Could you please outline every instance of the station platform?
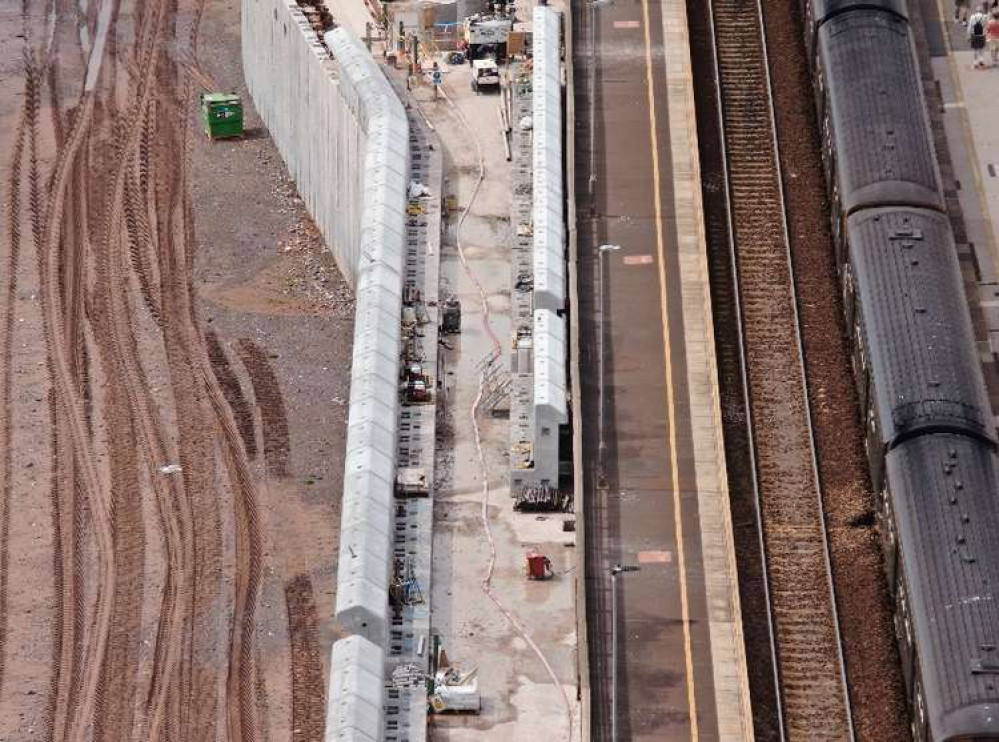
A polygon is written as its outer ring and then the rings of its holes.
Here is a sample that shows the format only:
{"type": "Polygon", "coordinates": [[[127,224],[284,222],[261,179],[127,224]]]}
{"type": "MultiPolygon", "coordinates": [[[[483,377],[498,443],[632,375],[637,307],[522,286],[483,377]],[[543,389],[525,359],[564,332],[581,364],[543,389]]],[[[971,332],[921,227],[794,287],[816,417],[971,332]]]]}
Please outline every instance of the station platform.
{"type": "Polygon", "coordinates": [[[753,732],[717,383],[686,8],[684,0],[643,0],[634,3],[573,3],[578,299],[585,513],[587,622],[592,740],[751,740],[753,732]],[[637,569],[617,572],[615,564],[637,569]]]}
{"type": "Polygon", "coordinates": [[[999,104],[999,65],[993,66],[987,49],[985,55],[990,67],[975,67],[966,27],[953,21],[953,4],[947,0],[918,0],[914,5],[914,22],[920,22],[926,45],[919,44],[933,82],[927,92],[950,217],[954,230],[985,376],[994,413],[999,423],[999,221],[999,104]]]}

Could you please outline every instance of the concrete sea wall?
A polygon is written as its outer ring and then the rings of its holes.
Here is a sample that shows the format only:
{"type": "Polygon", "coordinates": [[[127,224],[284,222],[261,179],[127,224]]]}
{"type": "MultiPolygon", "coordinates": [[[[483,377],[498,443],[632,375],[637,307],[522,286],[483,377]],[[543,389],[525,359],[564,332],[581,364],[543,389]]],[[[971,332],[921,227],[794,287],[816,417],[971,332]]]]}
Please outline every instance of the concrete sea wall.
{"type": "Polygon", "coordinates": [[[251,95],[339,267],[357,294],[337,585],[336,618],[352,635],[333,646],[326,732],[327,740],[382,740],[384,733],[384,662],[388,628],[388,588],[393,566],[393,506],[397,453],[402,294],[409,157],[409,128],[404,109],[385,77],[361,42],[343,27],[330,32],[320,41],[297,5],[276,0],[242,0],[242,46],[245,75],[251,95]]]}
{"type": "Polygon", "coordinates": [[[296,3],[277,0],[242,0],[242,52],[245,77],[255,105],[272,136],[308,208],[348,282],[356,288],[363,203],[365,158],[369,112],[355,90],[344,84],[338,60],[332,58],[296,3]]]}

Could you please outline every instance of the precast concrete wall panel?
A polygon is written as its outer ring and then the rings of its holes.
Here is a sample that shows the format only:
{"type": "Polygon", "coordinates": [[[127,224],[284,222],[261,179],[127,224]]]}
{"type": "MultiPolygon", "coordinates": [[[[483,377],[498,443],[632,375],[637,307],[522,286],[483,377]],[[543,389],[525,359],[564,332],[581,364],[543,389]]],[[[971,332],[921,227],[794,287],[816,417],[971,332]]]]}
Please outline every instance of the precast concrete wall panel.
{"type": "Polygon", "coordinates": [[[533,342],[534,346],[534,400],[536,425],[551,428],[567,423],[566,344],[565,319],[548,310],[536,310],[534,316],[533,342]]]}
{"type": "MultiPolygon", "coordinates": [[[[365,576],[368,563],[361,563],[355,568],[350,565],[344,565],[342,556],[338,567],[337,580],[337,620],[342,627],[351,633],[369,638],[381,644],[385,643],[387,634],[388,606],[385,581],[379,578],[373,580],[365,576]]],[[[350,557],[351,561],[359,561],[359,557],[350,557]]]]}
{"type": "MultiPolygon", "coordinates": [[[[340,535],[341,542],[347,544],[345,557],[347,562],[344,574],[351,578],[361,577],[374,583],[383,579],[381,574],[389,574],[392,570],[392,552],[388,542],[387,533],[367,522],[355,520],[351,523],[342,523],[340,535]]],[[[372,507],[366,503],[359,509],[373,512],[372,507]]]]}
{"type": "Polygon", "coordinates": [[[565,302],[565,269],[561,246],[561,230],[549,230],[536,222],[534,226],[533,270],[534,276],[533,299],[533,308],[549,310],[555,312],[563,310],[565,302]]]}
{"type": "Polygon", "coordinates": [[[350,100],[352,93],[343,89],[339,65],[327,52],[296,4],[267,0],[244,0],[242,10],[242,43],[244,68],[248,87],[256,105],[295,181],[302,197],[348,281],[353,285],[363,206],[363,177],[367,145],[361,103],[350,100]]]}
{"type": "Polygon", "coordinates": [[[383,738],[383,716],[382,703],[384,676],[384,652],[382,648],[358,636],[352,636],[335,642],[331,651],[330,676],[327,710],[326,742],[381,742],[383,738]]]}
{"type": "Polygon", "coordinates": [[[389,421],[367,416],[360,419],[349,421],[348,428],[354,441],[373,441],[375,450],[391,451],[395,445],[395,431],[389,421]]]}
{"type": "Polygon", "coordinates": [[[394,522],[391,504],[379,503],[373,500],[365,502],[355,500],[349,504],[345,504],[341,513],[341,523],[352,527],[364,524],[369,524],[373,532],[386,534],[386,539],[390,533],[394,522]]]}
{"type": "Polygon", "coordinates": [[[534,316],[532,361],[534,422],[531,471],[520,471],[522,479],[536,485],[558,485],[559,427],[568,421],[565,331],[565,321],[560,314],[565,309],[566,285],[564,202],[560,15],[548,6],[536,6],[533,17],[534,63],[532,77],[533,149],[532,153],[533,297],[534,316]]]}
{"type": "Polygon", "coordinates": [[[565,246],[562,140],[562,113],[560,21],[558,13],[545,5],[534,8],[533,25],[534,66],[532,75],[533,161],[533,267],[534,271],[533,304],[535,309],[562,311],[565,305],[565,246]]]}
{"type": "Polygon", "coordinates": [[[326,740],[381,740],[384,733],[383,664],[389,612],[388,589],[393,564],[394,496],[399,403],[399,355],[409,158],[409,127],[400,101],[363,44],[341,27],[318,38],[296,4],[270,0],[242,0],[243,61],[249,90],[308,208],[357,297],[335,615],[342,626],[356,635],[334,644],[326,740]]]}

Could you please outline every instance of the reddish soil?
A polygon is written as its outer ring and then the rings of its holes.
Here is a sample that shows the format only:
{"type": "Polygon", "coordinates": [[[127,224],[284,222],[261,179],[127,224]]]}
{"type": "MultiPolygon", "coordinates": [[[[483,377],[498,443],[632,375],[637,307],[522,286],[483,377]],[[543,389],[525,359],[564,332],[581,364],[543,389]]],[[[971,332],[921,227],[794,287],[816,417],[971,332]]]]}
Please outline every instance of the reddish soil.
{"type": "Polygon", "coordinates": [[[353,305],[349,292],[335,269],[243,87],[238,34],[239,2],[26,1],[0,4],[0,185],[4,190],[0,227],[0,676],[0,739],[319,740],[322,736],[328,650],[335,635],[332,612],[353,305]],[[196,97],[203,88],[243,92],[248,132],[243,140],[211,143],[201,132],[196,97]]]}

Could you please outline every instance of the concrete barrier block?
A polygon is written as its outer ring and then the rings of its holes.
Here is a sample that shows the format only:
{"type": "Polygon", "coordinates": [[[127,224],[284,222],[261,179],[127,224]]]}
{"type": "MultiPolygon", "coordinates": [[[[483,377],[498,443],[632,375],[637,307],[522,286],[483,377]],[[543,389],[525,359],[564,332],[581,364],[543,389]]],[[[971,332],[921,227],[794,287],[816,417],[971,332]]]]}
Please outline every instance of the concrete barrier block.
{"type": "Polygon", "coordinates": [[[353,636],[341,639],[334,643],[331,653],[332,662],[330,667],[355,667],[368,672],[380,678],[384,676],[384,652],[383,648],[361,637],[353,636]]]}
{"type": "MultiPolygon", "coordinates": [[[[386,591],[392,570],[392,553],[387,532],[370,523],[354,521],[341,524],[340,560],[338,564],[338,579],[365,579],[375,584],[384,584],[386,591]]],[[[357,506],[375,516],[376,512],[373,506],[361,500],[357,506]]]]}
{"type": "Polygon", "coordinates": [[[362,471],[345,476],[343,490],[343,501],[350,499],[360,502],[369,501],[378,505],[390,506],[394,499],[394,483],[386,483],[374,478],[368,472],[362,471]]]}
{"type": "Polygon", "coordinates": [[[338,569],[336,605],[336,619],[347,630],[380,645],[384,645],[387,635],[388,612],[387,579],[376,583],[360,578],[353,578],[344,570],[338,569]]]}
{"type": "Polygon", "coordinates": [[[352,473],[364,471],[368,472],[381,481],[387,483],[390,488],[393,486],[395,477],[395,449],[388,451],[380,451],[369,445],[348,447],[345,464],[345,473],[352,473]]]}
{"type": "Polygon", "coordinates": [[[377,498],[345,497],[342,504],[341,515],[341,523],[352,527],[367,524],[373,529],[384,534],[387,541],[390,537],[394,520],[391,500],[387,503],[377,498]]]}
{"type": "MultiPolygon", "coordinates": [[[[396,423],[396,415],[398,406],[396,397],[386,399],[369,396],[360,399],[350,401],[349,416],[351,420],[374,419],[390,424],[394,427],[396,423]]],[[[350,473],[345,471],[345,475],[350,473]]]]}
{"type": "Polygon", "coordinates": [[[382,694],[385,674],[384,669],[384,652],[381,647],[360,636],[355,635],[336,641],[331,651],[327,717],[326,742],[344,742],[348,740],[381,740],[383,720],[382,694]]]}
{"type": "Polygon", "coordinates": [[[551,427],[566,423],[568,419],[566,359],[566,335],[565,320],[550,310],[535,310],[534,317],[533,339],[534,347],[534,399],[536,426],[540,432],[541,427],[551,427]]]}

